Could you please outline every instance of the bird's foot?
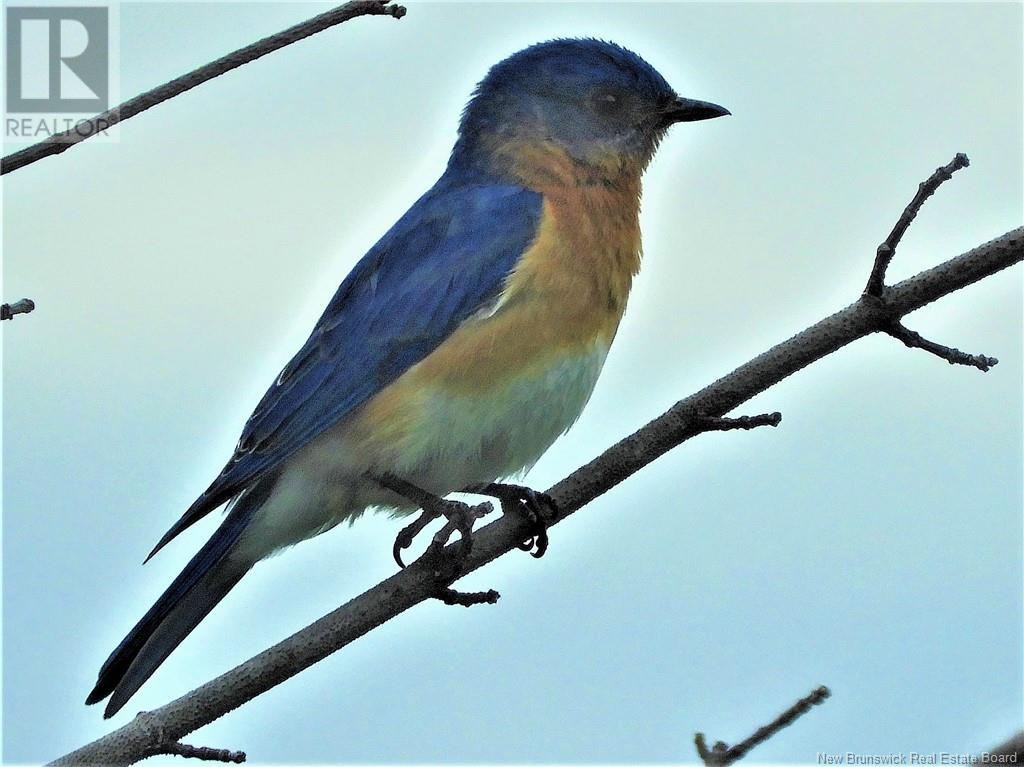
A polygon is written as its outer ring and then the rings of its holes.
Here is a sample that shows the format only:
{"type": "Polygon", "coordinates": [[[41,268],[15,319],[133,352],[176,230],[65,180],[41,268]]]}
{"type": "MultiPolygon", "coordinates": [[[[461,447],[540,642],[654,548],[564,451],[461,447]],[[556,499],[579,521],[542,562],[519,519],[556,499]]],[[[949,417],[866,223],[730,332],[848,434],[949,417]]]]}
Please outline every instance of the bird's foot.
{"type": "MultiPolygon", "coordinates": [[[[473,544],[472,535],[474,522],[493,511],[493,505],[488,502],[472,506],[459,501],[438,498],[439,503],[432,518],[442,515],[448,520],[434,535],[423,556],[427,562],[434,562],[434,576],[441,582],[449,582],[460,574],[463,562],[471,553],[473,544]],[[459,535],[459,545],[453,556],[447,556],[445,550],[448,543],[456,531],[459,535]]],[[[409,529],[420,524],[420,519],[399,533],[400,538],[409,529]]],[[[425,509],[423,515],[429,513],[425,509]]],[[[396,547],[400,541],[396,539],[396,547]]]]}
{"type": "Polygon", "coordinates": [[[533,557],[541,558],[547,550],[549,541],[547,532],[548,522],[557,515],[558,510],[555,501],[545,493],[536,491],[528,487],[513,484],[497,483],[488,484],[467,488],[465,492],[493,497],[500,502],[503,514],[514,514],[527,520],[529,524],[529,537],[517,545],[519,549],[530,552],[533,557]]]}
{"type": "MultiPolygon", "coordinates": [[[[457,574],[462,563],[472,550],[472,530],[476,520],[491,512],[493,508],[490,502],[472,506],[460,501],[441,498],[392,475],[385,475],[377,479],[381,485],[418,504],[423,512],[410,524],[400,531],[393,546],[393,555],[397,564],[403,568],[402,551],[410,547],[418,535],[429,523],[443,516],[447,522],[433,537],[424,555],[436,560],[440,567],[444,559],[443,550],[456,531],[460,537],[460,545],[455,557],[453,571],[447,574],[448,579],[457,574]]],[[[435,573],[440,580],[444,574],[439,568],[435,573]]]]}

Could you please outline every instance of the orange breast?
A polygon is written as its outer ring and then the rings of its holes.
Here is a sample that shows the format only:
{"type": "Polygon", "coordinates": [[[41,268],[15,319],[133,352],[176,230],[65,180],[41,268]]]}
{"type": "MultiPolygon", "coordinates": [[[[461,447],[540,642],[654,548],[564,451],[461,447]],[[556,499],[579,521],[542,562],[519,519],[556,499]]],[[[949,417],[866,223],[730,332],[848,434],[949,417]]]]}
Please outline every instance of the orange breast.
{"type": "Polygon", "coordinates": [[[639,203],[639,173],[618,173],[613,180],[582,170],[560,151],[550,146],[534,147],[533,162],[522,169],[523,183],[544,194],[544,204],[537,236],[509,277],[495,312],[468,320],[426,358],[366,404],[358,422],[400,432],[413,424],[417,401],[429,391],[442,390],[454,395],[487,397],[516,377],[540,375],[570,357],[587,355],[597,346],[607,349],[617,331],[640,260],[639,203]],[[542,169],[526,178],[529,167],[542,169]]]}
{"type": "Polygon", "coordinates": [[[639,268],[640,246],[637,199],[600,186],[546,192],[542,218],[537,237],[509,278],[496,312],[492,316],[468,321],[420,365],[423,378],[462,392],[486,388],[489,383],[543,368],[553,361],[592,348],[595,343],[610,345],[624,311],[633,276],[639,268]]]}

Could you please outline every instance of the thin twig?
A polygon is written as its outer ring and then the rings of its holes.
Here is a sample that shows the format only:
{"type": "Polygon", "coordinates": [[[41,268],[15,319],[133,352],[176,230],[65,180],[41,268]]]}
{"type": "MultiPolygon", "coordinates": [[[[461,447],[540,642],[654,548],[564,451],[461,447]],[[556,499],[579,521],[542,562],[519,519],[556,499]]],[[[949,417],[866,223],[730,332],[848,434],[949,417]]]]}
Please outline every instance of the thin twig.
{"type": "Polygon", "coordinates": [[[242,763],[246,761],[246,756],[245,752],[194,746],[167,738],[166,729],[162,721],[148,712],[140,712],[132,723],[144,733],[151,744],[143,757],[169,755],[211,761],[242,763]]]}
{"type": "Polygon", "coordinates": [[[500,594],[496,591],[492,589],[485,592],[462,592],[449,588],[443,588],[436,597],[448,605],[458,605],[468,607],[480,604],[496,604],[500,598],[500,594]]]}
{"type": "Polygon", "coordinates": [[[194,746],[178,742],[174,742],[161,747],[160,751],[155,751],[152,755],[171,755],[208,761],[214,761],[228,763],[244,763],[247,759],[245,752],[194,746]]]}
{"type": "Polygon", "coordinates": [[[936,343],[924,338],[918,333],[907,328],[900,322],[896,321],[884,330],[887,334],[899,340],[909,348],[919,348],[943,359],[952,365],[974,366],[983,372],[987,372],[990,368],[998,364],[998,359],[981,354],[976,355],[966,353],[958,349],[936,343]]]}
{"type": "Polygon", "coordinates": [[[707,431],[749,430],[755,428],[765,426],[776,427],[781,423],[782,415],[779,411],[755,416],[743,416],[735,418],[700,416],[698,423],[707,431]]]}
{"type": "Polygon", "coordinates": [[[59,154],[89,138],[152,107],[225,73],[302,39],[356,17],[372,15],[386,15],[400,20],[407,12],[403,6],[389,4],[389,0],[354,0],[233,52],[80,123],[68,130],[53,135],[41,142],[6,156],[0,162],[0,175],[6,174],[49,156],[59,154]]]}
{"type": "Polygon", "coordinates": [[[752,735],[732,748],[720,741],[716,742],[712,748],[708,750],[703,733],[696,733],[694,741],[698,755],[707,767],[725,767],[741,759],[751,750],[791,724],[814,706],[823,703],[831,694],[827,687],[821,685],[809,695],[801,699],[766,726],[761,727],[752,735]]]}
{"type": "Polygon", "coordinates": [[[865,289],[866,294],[877,297],[882,294],[887,269],[895,253],[896,248],[905,232],[926,200],[946,181],[958,170],[969,166],[969,160],[965,153],[957,153],[951,162],[937,169],[926,181],[921,183],[915,196],[903,212],[888,236],[878,247],[874,264],[865,289]]]}
{"type": "MultiPolygon", "coordinates": [[[[1024,228],[1018,228],[900,283],[886,288],[881,299],[859,300],[761,354],[699,392],[680,401],[667,412],[613,446],[546,491],[556,501],[558,512],[549,524],[557,524],[662,455],[699,433],[698,415],[720,417],[817,360],[882,329],[887,323],[1024,260],[1024,228]]],[[[437,584],[431,568],[421,559],[286,639],[218,677],[148,714],[162,723],[168,735],[178,740],[292,677],[417,604],[437,596],[437,584]]],[[[51,763],[51,767],[88,764],[129,765],[144,757],[152,737],[137,722],[132,722],[51,763]]],[[[528,533],[528,522],[506,514],[475,533],[472,555],[462,562],[461,573],[467,575],[512,550],[528,533]]]]}
{"type": "MultiPolygon", "coordinates": [[[[904,234],[927,199],[958,170],[969,166],[969,160],[964,153],[957,153],[950,163],[937,169],[928,179],[920,184],[916,194],[899,219],[887,238],[878,248],[872,270],[863,295],[869,299],[879,299],[884,291],[886,271],[904,234]]],[[[881,330],[911,348],[920,348],[955,365],[973,366],[985,372],[998,363],[998,359],[984,355],[973,355],[926,339],[916,332],[909,329],[899,321],[899,316],[891,320],[881,330]]]]}
{"type": "Polygon", "coordinates": [[[16,314],[26,314],[32,312],[36,307],[34,301],[30,299],[25,298],[10,304],[4,304],[0,305],[0,321],[12,319],[16,314]]]}

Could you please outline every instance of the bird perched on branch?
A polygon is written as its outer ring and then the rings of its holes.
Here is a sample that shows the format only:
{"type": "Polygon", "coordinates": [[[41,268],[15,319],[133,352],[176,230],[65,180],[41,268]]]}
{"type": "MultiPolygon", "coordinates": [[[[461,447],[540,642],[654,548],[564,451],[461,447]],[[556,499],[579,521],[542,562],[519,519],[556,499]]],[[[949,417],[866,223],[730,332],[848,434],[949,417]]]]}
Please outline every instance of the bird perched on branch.
{"type": "Polygon", "coordinates": [[[374,506],[410,515],[428,498],[473,489],[531,513],[537,496],[526,488],[495,483],[527,469],[577,419],[592,392],[621,319],[640,260],[639,204],[642,174],[670,125],[729,115],[721,106],[679,96],[659,73],[636,54],[609,42],[572,38],[534,45],[496,64],[477,87],[462,116],[458,137],[444,174],[357,264],[339,287],[307,341],[282,371],[249,418],[228,465],[155,547],[153,553],[211,511],[228,503],[228,512],[220,527],[105,662],[87,704],[110,697],[104,716],[114,715],[188,634],[256,562],[281,549],[324,532],[374,506]]]}

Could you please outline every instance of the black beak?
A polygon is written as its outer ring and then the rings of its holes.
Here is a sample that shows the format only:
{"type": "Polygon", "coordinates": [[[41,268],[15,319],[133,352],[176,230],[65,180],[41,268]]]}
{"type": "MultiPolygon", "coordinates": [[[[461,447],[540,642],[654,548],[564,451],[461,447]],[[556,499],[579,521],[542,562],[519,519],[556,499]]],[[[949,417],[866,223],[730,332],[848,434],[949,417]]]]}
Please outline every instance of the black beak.
{"type": "Polygon", "coordinates": [[[677,97],[664,112],[663,122],[665,126],[680,122],[690,122],[717,118],[732,114],[729,110],[714,103],[677,97]]]}

